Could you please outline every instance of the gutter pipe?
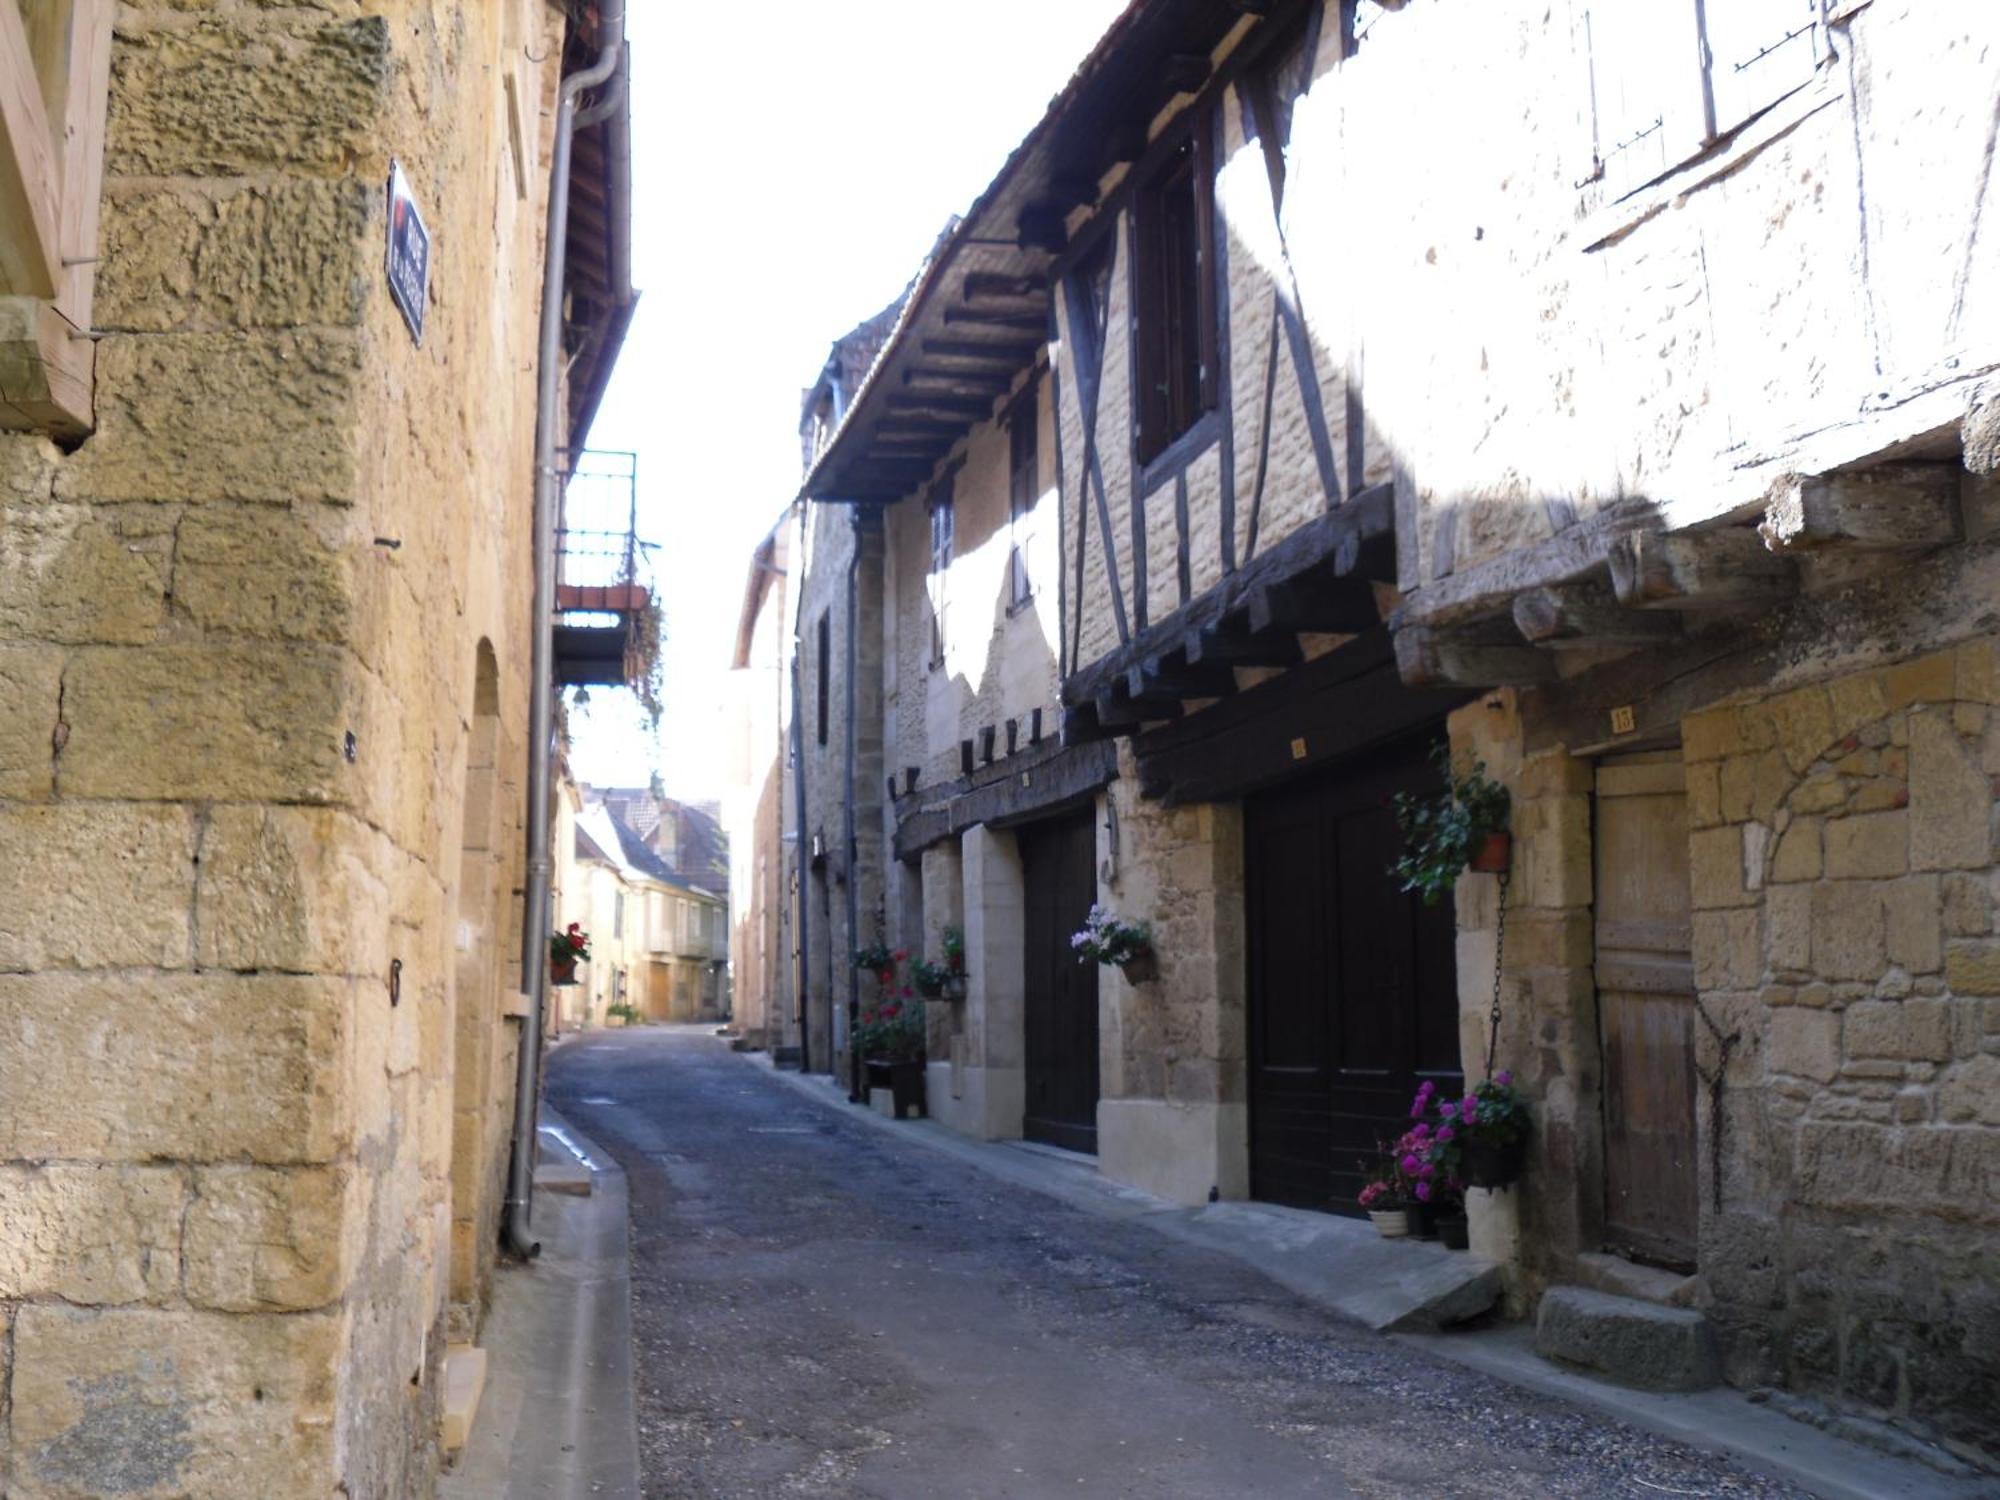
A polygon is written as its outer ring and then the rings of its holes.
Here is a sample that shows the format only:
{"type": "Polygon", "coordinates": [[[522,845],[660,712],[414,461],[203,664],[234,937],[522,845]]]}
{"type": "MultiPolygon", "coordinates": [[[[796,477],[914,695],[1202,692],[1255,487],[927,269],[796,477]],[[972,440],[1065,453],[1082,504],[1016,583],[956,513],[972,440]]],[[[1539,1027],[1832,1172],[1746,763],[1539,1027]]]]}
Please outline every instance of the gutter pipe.
{"type": "Polygon", "coordinates": [[[623,56],[624,0],[606,0],[600,13],[600,35],[606,38],[594,64],[563,79],[559,90],[549,198],[540,320],[535,463],[527,881],[523,910],[523,988],[530,1002],[518,1046],[513,1135],[503,1236],[509,1251],[527,1260],[541,1248],[530,1236],[532,1185],[537,1146],[538,1100],[552,877],[550,814],[554,727],[553,619],[556,578],[555,517],[558,481],[557,454],[560,415],[567,218],[574,134],[578,124],[605,117],[620,102],[617,88],[578,121],[581,95],[612,80],[623,56]]]}
{"type": "Polygon", "coordinates": [[[795,976],[794,1007],[799,1029],[800,1073],[812,1072],[809,1005],[810,972],[809,925],[810,900],[807,861],[808,842],[806,832],[807,802],[802,688],[802,638],[795,615],[795,647],[791,664],[792,724],[790,734],[792,751],[796,818],[793,849],[798,907],[796,934],[799,957],[795,976]]]}
{"type": "MultiPolygon", "coordinates": [[[[856,678],[858,669],[858,577],[863,541],[860,507],[856,506],[851,516],[851,553],[845,577],[845,604],[847,627],[844,695],[845,702],[843,830],[846,859],[846,885],[847,929],[851,945],[859,946],[858,840],[855,813],[855,774],[858,755],[856,678]]],[[[862,1066],[854,1038],[859,1016],[859,973],[851,951],[845,966],[847,973],[847,1034],[850,1056],[850,1102],[863,1103],[862,1066]]]]}

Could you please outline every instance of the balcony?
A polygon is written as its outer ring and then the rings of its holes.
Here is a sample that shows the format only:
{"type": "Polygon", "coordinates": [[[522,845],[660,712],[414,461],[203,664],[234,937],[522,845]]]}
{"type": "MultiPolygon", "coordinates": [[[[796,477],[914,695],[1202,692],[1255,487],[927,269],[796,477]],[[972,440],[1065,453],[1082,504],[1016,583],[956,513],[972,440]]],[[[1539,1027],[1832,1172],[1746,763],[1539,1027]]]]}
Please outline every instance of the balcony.
{"type": "Polygon", "coordinates": [[[636,453],[588,450],[569,456],[558,503],[554,659],[556,681],[563,686],[637,686],[645,677],[650,657],[656,651],[651,546],[638,537],[636,522],[636,453]]]}

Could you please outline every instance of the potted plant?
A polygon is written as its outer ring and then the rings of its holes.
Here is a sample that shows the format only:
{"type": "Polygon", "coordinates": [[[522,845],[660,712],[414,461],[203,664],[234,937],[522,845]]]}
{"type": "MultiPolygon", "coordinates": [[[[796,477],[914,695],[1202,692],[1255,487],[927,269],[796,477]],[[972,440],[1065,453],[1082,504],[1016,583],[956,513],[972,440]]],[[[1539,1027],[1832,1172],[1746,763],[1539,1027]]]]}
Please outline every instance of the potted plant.
{"type": "Polygon", "coordinates": [[[1407,1185],[1396,1169],[1393,1156],[1388,1158],[1382,1169],[1383,1175],[1365,1185],[1357,1196],[1357,1201],[1381,1236],[1387,1238],[1403,1238],[1410,1233],[1409,1213],[1407,1207],[1407,1185]]]}
{"type": "Polygon", "coordinates": [[[963,937],[957,928],[947,928],[943,937],[944,959],[938,963],[920,959],[911,966],[911,977],[917,992],[927,999],[962,1000],[966,994],[963,937]]]}
{"type": "Polygon", "coordinates": [[[639,1012],[635,1006],[626,1001],[620,1001],[607,1006],[607,1017],[618,1020],[621,1025],[628,1026],[636,1024],[639,1018],[639,1012]]]}
{"type": "Polygon", "coordinates": [[[1434,906],[1453,889],[1460,874],[1468,868],[1485,873],[1503,873],[1509,866],[1511,840],[1506,826],[1511,802],[1507,788],[1485,777],[1484,763],[1476,760],[1462,778],[1454,771],[1448,746],[1440,742],[1432,756],[1446,783],[1445,790],[1429,798],[1398,792],[1392,801],[1406,850],[1391,869],[1407,892],[1419,894],[1426,905],[1434,906]]]}
{"type": "Polygon", "coordinates": [[[557,986],[572,986],[576,984],[576,967],[579,961],[587,961],[590,957],[590,937],[577,923],[572,923],[563,931],[552,935],[550,942],[550,983],[557,986]]]}
{"type": "Polygon", "coordinates": [[[1506,1188],[1520,1179],[1525,1168],[1527,1140],[1532,1126],[1527,1104],[1507,1070],[1500,1070],[1457,1102],[1458,1122],[1457,1134],[1462,1147],[1463,1176],[1469,1185],[1490,1189],[1506,1188]]]}
{"type": "Polygon", "coordinates": [[[879,935],[872,943],[856,949],[853,956],[854,967],[873,975],[886,986],[893,982],[896,964],[905,956],[902,952],[890,948],[885,939],[879,935]]]}
{"type": "Polygon", "coordinates": [[[1104,965],[1119,967],[1129,983],[1136,985],[1158,979],[1158,963],[1149,928],[1145,924],[1125,922],[1100,904],[1092,904],[1084,928],[1072,935],[1071,943],[1081,962],[1094,961],[1104,965]]]}
{"type": "Polygon", "coordinates": [[[1459,1116],[1460,1102],[1438,1100],[1436,1083],[1426,1079],[1414,1097],[1409,1111],[1413,1123],[1396,1144],[1396,1167],[1410,1184],[1412,1228],[1421,1238],[1438,1238],[1449,1248],[1467,1248],[1468,1229],[1463,1206],[1463,1121],[1459,1116]]]}
{"type": "Polygon", "coordinates": [[[922,1007],[913,1003],[908,988],[863,1010],[852,1041],[864,1062],[869,1088],[889,1088],[893,1094],[895,1115],[899,1119],[912,1109],[917,1116],[926,1116],[924,1075],[925,1029],[922,1007]]]}

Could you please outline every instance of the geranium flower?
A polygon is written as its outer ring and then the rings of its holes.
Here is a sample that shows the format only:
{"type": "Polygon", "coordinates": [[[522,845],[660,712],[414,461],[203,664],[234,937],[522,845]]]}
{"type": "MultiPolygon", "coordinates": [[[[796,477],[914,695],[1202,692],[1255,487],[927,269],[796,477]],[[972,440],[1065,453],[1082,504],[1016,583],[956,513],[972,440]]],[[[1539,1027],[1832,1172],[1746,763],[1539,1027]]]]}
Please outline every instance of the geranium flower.
{"type": "Polygon", "coordinates": [[[1421,1181],[1416,1184],[1414,1191],[1419,1201],[1429,1202],[1432,1196],[1433,1190],[1431,1183],[1427,1181],[1421,1181]]]}
{"type": "Polygon", "coordinates": [[[1436,1169],[1433,1163],[1425,1162],[1420,1165],[1417,1175],[1427,1181],[1436,1175],[1436,1169]]]}
{"type": "Polygon", "coordinates": [[[1507,1070],[1499,1070],[1494,1076],[1493,1082],[1503,1087],[1510,1086],[1512,1081],[1512,1073],[1507,1070]]]}
{"type": "Polygon", "coordinates": [[[1460,1102],[1459,1113],[1463,1122],[1469,1124],[1475,1122],[1477,1113],[1477,1102],[1473,1097],[1468,1095],[1460,1102]]]}
{"type": "Polygon", "coordinates": [[[1435,1139],[1440,1144],[1447,1143],[1455,1138],[1455,1132],[1450,1125],[1439,1126],[1435,1139]]]}
{"type": "Polygon", "coordinates": [[[1431,1130],[1427,1123],[1419,1122],[1412,1130],[1410,1134],[1420,1140],[1428,1136],[1431,1130]]]}
{"type": "Polygon", "coordinates": [[[1421,1164],[1418,1158],[1413,1154],[1408,1154],[1403,1157],[1400,1164],[1402,1169],[1406,1174],[1415,1175],[1421,1164]]]}

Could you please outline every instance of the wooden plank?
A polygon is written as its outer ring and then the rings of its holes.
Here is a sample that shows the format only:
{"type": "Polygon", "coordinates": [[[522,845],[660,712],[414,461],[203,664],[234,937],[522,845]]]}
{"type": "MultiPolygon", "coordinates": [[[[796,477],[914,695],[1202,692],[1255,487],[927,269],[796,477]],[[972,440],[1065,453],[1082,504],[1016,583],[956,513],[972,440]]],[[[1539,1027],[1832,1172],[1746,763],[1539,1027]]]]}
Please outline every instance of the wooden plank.
{"type": "MultiPolygon", "coordinates": [[[[1105,484],[1096,440],[1101,364],[1105,332],[1095,295],[1080,270],[1073,270],[1063,276],[1063,290],[1074,353],[1083,443],[1083,483],[1087,496],[1093,491],[1116,625],[1121,644],[1129,642],[1131,635],[1125,607],[1105,484]]],[[[1082,588],[1082,547],[1078,548],[1079,637],[1082,588]]],[[[1114,236],[1110,253],[1115,266],[1117,240],[1114,236]]]]}
{"type": "Polygon", "coordinates": [[[937,338],[921,340],[921,352],[935,358],[964,360],[970,362],[1000,364],[1016,367],[1028,363],[1045,346],[1039,341],[990,341],[937,338]]]}
{"type": "Polygon", "coordinates": [[[53,299],[63,286],[61,168],[44,99],[44,83],[19,5],[0,3],[0,294],[53,299]]]}
{"type": "Polygon", "coordinates": [[[1771,551],[1799,551],[1844,544],[1859,550],[1920,550],[1948,544],[1960,537],[1959,488],[1962,466],[1955,462],[1907,462],[1815,477],[1792,475],[1774,489],[1758,532],[1771,551]]]}
{"type": "Polygon", "coordinates": [[[993,400],[955,397],[942,395],[913,393],[887,396],[884,407],[890,414],[943,414],[977,420],[991,415],[993,400]]]}
{"type": "Polygon", "coordinates": [[[1436,721],[1475,695],[1458,688],[1407,690],[1398,683],[1387,630],[1378,627],[1351,642],[1269,682],[1245,690],[1177,723],[1149,730],[1134,740],[1142,792],[1170,804],[1235,799],[1436,721]]]}
{"type": "MultiPolygon", "coordinates": [[[[1404,618],[1413,623],[1443,625],[1505,612],[1521,589],[1574,582],[1604,572],[1613,541],[1628,530],[1657,524],[1650,502],[1634,501],[1615,507],[1562,535],[1456,570],[1449,579],[1427,583],[1414,589],[1405,588],[1404,618]]],[[[1398,573],[1412,566],[1412,559],[1398,551],[1398,573]]],[[[1411,486],[1411,504],[1414,509],[1415,489],[1411,486]]]]}
{"type": "Polygon", "coordinates": [[[0,429],[39,431],[60,437],[75,437],[93,426],[92,388],[95,346],[91,340],[77,335],[68,323],[46,300],[26,297],[0,297],[0,429]]]}
{"type": "Polygon", "coordinates": [[[1607,552],[1607,563],[1618,602],[1629,607],[1688,609],[1725,605],[1766,603],[1788,597],[1796,588],[1796,575],[1791,561],[1770,552],[1757,532],[1734,527],[1699,533],[1630,532],[1619,537],[1607,552]]]}
{"type": "Polygon", "coordinates": [[[1043,315],[1031,312],[1005,312],[949,307],[943,311],[942,320],[947,327],[985,328],[1014,333],[1038,333],[1045,327],[1043,315]]]}
{"type": "Polygon", "coordinates": [[[969,302],[985,300],[1034,301],[1039,303],[1048,296],[1049,282],[1045,275],[1033,274],[1014,275],[984,272],[969,272],[964,279],[964,297],[969,302]]]}
{"type": "MultiPolygon", "coordinates": [[[[1217,374],[1216,407],[1222,418],[1219,439],[1219,545],[1221,568],[1225,575],[1236,569],[1236,484],[1230,318],[1229,235],[1224,206],[1211,192],[1208,246],[1213,258],[1215,360],[1217,374]]],[[[1210,116],[1210,162],[1222,160],[1225,126],[1222,109],[1217,108],[1210,116]]]]}
{"type": "Polygon", "coordinates": [[[1677,638],[1682,633],[1679,618],[1671,613],[1634,611],[1619,604],[1609,589],[1597,584],[1575,584],[1525,590],[1515,598],[1511,616],[1523,637],[1532,643],[1553,648],[1592,648],[1639,644],[1656,644],[1677,638]]]}
{"type": "Polygon", "coordinates": [[[1176,569],[1178,603],[1184,607],[1189,601],[1191,594],[1190,530],[1189,497],[1185,470],[1175,475],[1176,569]]]}
{"type": "Polygon", "coordinates": [[[1500,644],[1469,640],[1427,626],[1407,625],[1395,631],[1395,652],[1403,683],[1411,687],[1428,687],[1446,684],[1483,688],[1549,681],[1557,675],[1553,657],[1528,646],[1500,644]]]}

